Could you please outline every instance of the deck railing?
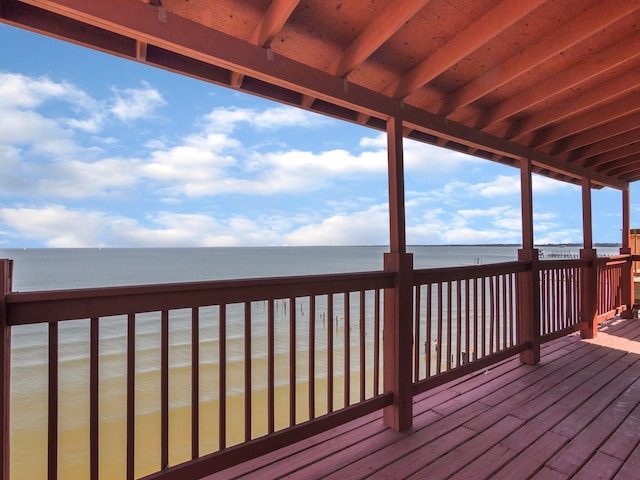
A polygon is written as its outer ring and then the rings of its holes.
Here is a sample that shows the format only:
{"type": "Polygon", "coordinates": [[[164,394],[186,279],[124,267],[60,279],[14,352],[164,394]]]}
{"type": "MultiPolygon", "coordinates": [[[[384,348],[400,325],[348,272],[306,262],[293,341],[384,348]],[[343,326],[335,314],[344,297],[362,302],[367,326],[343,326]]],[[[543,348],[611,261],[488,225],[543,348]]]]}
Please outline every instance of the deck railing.
{"type": "Polygon", "coordinates": [[[597,291],[596,295],[597,303],[597,314],[600,320],[609,318],[619,313],[624,304],[623,299],[623,279],[626,271],[629,267],[629,256],[615,256],[617,257],[600,258],[596,261],[597,281],[597,291]]]}
{"type": "MultiPolygon", "coordinates": [[[[70,449],[60,443],[70,343],[69,330],[84,331],[87,409],[79,409],[87,426],[85,438],[86,465],[79,475],[88,478],[197,478],[268,452],[392,404],[395,394],[383,391],[383,323],[385,295],[398,286],[396,272],[379,272],[24,293],[10,292],[10,261],[0,261],[4,279],[0,300],[4,339],[3,392],[4,462],[8,461],[8,369],[14,355],[8,347],[11,335],[40,324],[46,339],[47,366],[45,405],[47,429],[46,475],[51,479],[70,477],[65,455],[70,449]],[[106,454],[103,448],[111,389],[124,391],[120,417],[122,437],[110,440],[123,446],[120,452],[106,454]],[[113,371],[122,371],[122,378],[114,383],[113,371]],[[149,427],[155,434],[144,436],[149,427]]],[[[555,336],[581,329],[590,321],[627,308],[624,297],[625,272],[631,267],[629,255],[609,259],[533,261],[412,271],[413,321],[412,382],[413,395],[531,348],[555,336]],[[525,278],[534,278],[538,325],[524,334],[522,323],[528,306],[519,299],[525,278]],[[596,268],[598,309],[591,320],[585,308],[584,277],[596,268]]]]}
{"type": "Polygon", "coordinates": [[[392,273],[371,272],[354,274],[76,290],[9,294],[6,299],[9,325],[14,329],[31,324],[48,324],[48,393],[46,398],[48,413],[48,479],[65,478],[66,465],[59,464],[60,402],[65,387],[59,383],[65,363],[61,357],[61,325],[73,322],[75,330],[85,329],[90,342],[88,355],[90,411],[86,412],[89,432],[90,457],[84,477],[98,478],[101,469],[110,469],[113,477],[137,478],[189,460],[199,460],[166,477],[178,478],[203,468],[210,472],[262,451],[266,452],[290,438],[296,439],[379,409],[390,403],[390,395],[380,393],[381,291],[393,285],[392,273]],[[118,473],[118,458],[100,459],[99,429],[110,427],[101,421],[101,363],[114,361],[102,353],[118,328],[125,331],[124,350],[119,353],[125,366],[126,412],[125,437],[118,440],[127,449],[118,473]],[[168,428],[181,428],[173,421],[171,399],[184,403],[185,394],[170,386],[170,381],[190,392],[186,407],[190,412],[190,433],[178,441],[168,428]],[[140,442],[141,428],[136,426],[140,410],[158,409],[159,438],[140,442]],[[145,458],[135,447],[147,442],[158,443],[145,458]],[[155,361],[159,379],[149,379],[155,361]],[[158,402],[140,399],[142,390],[158,402]],[[273,438],[268,444],[258,439],[273,438]],[[228,448],[243,443],[244,447],[228,448]]]}
{"type": "Polygon", "coordinates": [[[539,276],[540,288],[540,335],[543,337],[572,329],[580,325],[583,320],[582,315],[582,280],[584,268],[588,267],[589,262],[577,260],[549,260],[540,262],[539,276]]]}
{"type": "Polygon", "coordinates": [[[440,269],[418,270],[414,273],[414,338],[413,367],[414,394],[426,390],[441,379],[457,375],[455,371],[466,365],[467,372],[477,364],[479,369],[493,359],[506,353],[512,355],[524,349],[524,343],[519,342],[517,330],[517,275],[528,270],[528,264],[521,262],[511,262],[494,265],[479,265],[440,269]]]}

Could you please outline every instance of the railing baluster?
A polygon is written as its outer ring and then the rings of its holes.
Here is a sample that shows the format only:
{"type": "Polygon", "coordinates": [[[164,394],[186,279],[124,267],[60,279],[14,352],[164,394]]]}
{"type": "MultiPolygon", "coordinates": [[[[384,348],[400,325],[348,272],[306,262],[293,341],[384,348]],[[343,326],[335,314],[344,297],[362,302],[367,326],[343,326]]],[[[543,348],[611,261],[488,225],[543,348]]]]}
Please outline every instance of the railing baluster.
{"type": "Polygon", "coordinates": [[[344,341],[344,399],[343,403],[345,407],[350,405],[350,390],[351,386],[350,379],[350,358],[351,354],[350,345],[350,293],[345,291],[344,296],[343,337],[344,341]]]}
{"type": "Polygon", "coordinates": [[[481,355],[483,358],[486,354],[486,345],[487,341],[486,336],[486,277],[482,277],[478,279],[480,282],[480,289],[479,304],[480,318],[479,339],[480,343],[479,348],[479,353],[481,349],[481,355]]]}
{"type": "Polygon", "coordinates": [[[200,344],[199,321],[199,307],[193,307],[191,315],[191,332],[192,336],[191,343],[192,352],[191,367],[191,434],[192,438],[191,445],[192,447],[191,458],[195,459],[199,457],[199,384],[200,344]]]}
{"type": "Polygon", "coordinates": [[[219,449],[222,450],[226,448],[226,400],[227,395],[226,388],[227,361],[226,348],[226,312],[226,303],[219,305],[219,449]]]}
{"type": "Polygon", "coordinates": [[[98,480],[99,474],[99,318],[91,318],[90,323],[90,476],[91,480],[98,480]]]}
{"type": "Polygon", "coordinates": [[[514,301],[513,294],[515,286],[515,276],[512,272],[510,275],[509,273],[508,293],[509,315],[509,329],[510,333],[509,342],[509,346],[515,345],[515,328],[514,328],[516,321],[514,313],[514,301]]]}
{"type": "Polygon", "coordinates": [[[478,278],[473,278],[473,295],[474,313],[473,317],[474,331],[474,361],[478,358],[480,350],[479,343],[480,338],[479,333],[479,326],[478,328],[479,320],[479,313],[478,290],[478,278]]]}
{"type": "Polygon", "coordinates": [[[365,335],[366,331],[365,318],[365,290],[360,290],[360,320],[359,324],[360,342],[359,352],[360,354],[360,402],[364,401],[366,397],[366,346],[365,348],[366,340],[365,335]]]}
{"type": "Polygon", "coordinates": [[[500,350],[501,329],[502,313],[501,309],[500,288],[500,275],[496,275],[492,277],[492,282],[494,290],[494,328],[495,332],[494,343],[494,348],[492,353],[495,353],[500,350]]]}
{"type": "Polygon", "coordinates": [[[452,282],[448,280],[447,285],[447,337],[446,360],[446,369],[449,370],[452,368],[452,323],[453,319],[452,304],[452,282]]]}
{"type": "Polygon", "coordinates": [[[270,299],[268,303],[268,317],[267,352],[268,372],[267,377],[268,385],[267,390],[268,399],[267,403],[268,433],[270,434],[274,432],[275,428],[275,367],[274,363],[275,359],[275,332],[274,319],[275,315],[274,306],[274,300],[270,299]]]}
{"type": "Polygon", "coordinates": [[[471,355],[471,351],[470,340],[471,336],[470,331],[470,300],[471,296],[470,287],[470,279],[466,277],[465,282],[465,340],[466,362],[470,362],[472,360],[471,355]]]}
{"type": "Polygon", "coordinates": [[[497,325],[496,316],[500,303],[496,299],[496,290],[494,284],[496,277],[492,275],[489,279],[489,300],[490,304],[489,331],[489,353],[495,353],[495,338],[497,325]]]}
{"type": "Polygon", "coordinates": [[[245,415],[244,419],[245,435],[245,441],[249,441],[252,436],[252,381],[251,377],[252,357],[252,330],[251,325],[252,319],[251,302],[245,302],[244,307],[244,409],[245,415]]]}
{"type": "Polygon", "coordinates": [[[168,436],[169,414],[169,318],[167,309],[161,312],[161,396],[161,464],[160,466],[161,470],[167,468],[169,463],[169,440],[168,436]]]}
{"type": "Polygon", "coordinates": [[[432,333],[432,285],[427,283],[426,288],[426,298],[425,327],[426,331],[425,348],[425,377],[427,378],[431,376],[431,355],[432,333]]]}
{"type": "Polygon", "coordinates": [[[413,376],[414,382],[418,382],[419,378],[420,354],[420,314],[421,292],[421,285],[414,286],[414,318],[413,320],[414,324],[413,361],[413,376]]]}
{"type": "Polygon", "coordinates": [[[58,370],[59,366],[58,361],[58,322],[51,322],[49,325],[48,350],[48,364],[49,368],[48,377],[48,480],[56,480],[58,477],[58,370]]]}
{"type": "Polygon", "coordinates": [[[309,419],[315,419],[315,357],[316,335],[316,299],[315,295],[311,295],[309,299],[309,371],[308,375],[309,379],[309,419]]]}
{"type": "Polygon", "coordinates": [[[559,273],[558,269],[552,269],[553,280],[552,287],[552,293],[553,317],[554,321],[553,326],[555,331],[559,331],[561,327],[560,323],[559,302],[558,288],[559,284],[559,273]]]}
{"type": "Polygon", "coordinates": [[[135,314],[129,314],[127,321],[127,454],[126,458],[127,466],[127,480],[134,480],[135,476],[135,382],[135,314]]]}
{"type": "Polygon", "coordinates": [[[296,422],[296,303],[295,298],[291,297],[289,299],[289,366],[290,370],[289,385],[289,425],[294,426],[296,422]]]}
{"type": "Polygon", "coordinates": [[[251,387],[251,302],[245,302],[244,307],[244,441],[247,442],[251,439],[251,394],[252,396],[251,387]]]}
{"type": "Polygon", "coordinates": [[[333,309],[333,294],[328,294],[327,305],[328,327],[327,340],[328,344],[327,349],[327,406],[328,412],[333,412],[333,378],[334,374],[333,365],[333,309]]]}
{"type": "Polygon", "coordinates": [[[373,373],[374,381],[374,395],[380,395],[380,321],[380,290],[375,288],[374,299],[374,375],[373,373]]]}
{"type": "Polygon", "coordinates": [[[545,296],[546,326],[546,333],[550,333],[553,329],[552,308],[552,304],[551,287],[552,283],[551,270],[544,271],[545,292],[545,296]]]}
{"type": "Polygon", "coordinates": [[[461,365],[462,339],[462,311],[461,282],[456,280],[455,286],[456,284],[457,321],[456,325],[457,329],[456,334],[456,360],[455,365],[456,367],[461,365]]]}
{"type": "Polygon", "coordinates": [[[437,291],[438,298],[437,299],[437,327],[436,350],[437,353],[436,358],[436,372],[437,374],[441,373],[442,369],[442,355],[443,321],[443,307],[442,303],[443,291],[442,293],[443,286],[442,282],[438,282],[437,291]]]}

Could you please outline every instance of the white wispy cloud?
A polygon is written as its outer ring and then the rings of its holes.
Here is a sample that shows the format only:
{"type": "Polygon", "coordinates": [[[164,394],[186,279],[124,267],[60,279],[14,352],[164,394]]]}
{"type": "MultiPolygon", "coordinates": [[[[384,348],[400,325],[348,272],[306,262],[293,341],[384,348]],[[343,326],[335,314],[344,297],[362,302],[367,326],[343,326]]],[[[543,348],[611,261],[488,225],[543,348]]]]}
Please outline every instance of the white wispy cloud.
{"type": "Polygon", "coordinates": [[[282,236],[273,230],[268,223],[262,224],[246,217],[234,216],[229,218],[217,219],[211,215],[201,214],[166,212],[159,212],[141,221],[124,215],[116,215],[89,209],[75,209],[57,204],[40,206],[15,208],[0,208],[0,221],[11,229],[3,233],[5,237],[15,236],[23,239],[36,240],[49,247],[79,248],[108,246],[113,247],[133,246],[146,247],[230,246],[273,245],[282,244],[282,236]]]}
{"type": "Polygon", "coordinates": [[[303,226],[284,236],[284,244],[289,245],[362,245],[373,244],[384,245],[389,243],[389,229],[388,225],[389,219],[388,208],[386,204],[372,206],[365,210],[353,212],[336,214],[321,221],[303,226]]]}
{"type": "Polygon", "coordinates": [[[153,117],[158,109],[166,105],[166,102],[159,91],[151,87],[147,82],[142,82],[142,88],[122,88],[112,87],[114,98],[110,110],[116,117],[125,122],[153,117]]]}
{"type": "Polygon", "coordinates": [[[300,109],[286,106],[277,106],[264,109],[258,109],[235,107],[223,107],[215,108],[202,119],[206,131],[211,131],[223,133],[231,133],[239,124],[245,124],[258,130],[273,130],[285,127],[297,127],[308,128],[323,125],[327,121],[322,117],[300,109]]]}

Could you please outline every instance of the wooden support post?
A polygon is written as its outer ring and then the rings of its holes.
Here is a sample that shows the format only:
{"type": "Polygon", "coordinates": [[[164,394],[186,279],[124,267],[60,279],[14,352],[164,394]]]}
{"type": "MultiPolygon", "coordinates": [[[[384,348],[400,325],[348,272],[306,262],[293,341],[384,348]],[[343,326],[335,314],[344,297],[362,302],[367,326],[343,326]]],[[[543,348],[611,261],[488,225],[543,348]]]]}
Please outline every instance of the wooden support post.
{"type": "Polygon", "coordinates": [[[535,365],[540,362],[540,314],[539,257],[538,250],[534,248],[533,214],[532,167],[530,160],[523,160],[520,165],[521,177],[521,198],[523,247],[518,253],[518,260],[530,263],[532,269],[518,274],[518,286],[517,290],[518,300],[518,342],[529,342],[530,348],[520,354],[520,360],[524,363],[535,365]]]}
{"type": "MultiPolygon", "coordinates": [[[[632,318],[634,314],[635,295],[634,286],[633,262],[631,257],[624,266],[623,269],[621,282],[622,294],[622,304],[627,307],[622,313],[623,318],[632,318]]],[[[628,185],[622,192],[622,239],[620,251],[620,255],[631,255],[632,251],[630,247],[630,189],[628,185]]]]}
{"type": "Polygon", "coordinates": [[[583,178],[582,183],[583,236],[583,249],[580,250],[580,259],[588,261],[587,265],[583,267],[581,316],[583,321],[588,321],[588,326],[580,332],[583,338],[595,338],[597,334],[597,273],[595,261],[597,257],[597,252],[593,248],[592,223],[591,182],[589,178],[583,178]]]}
{"type": "Polygon", "coordinates": [[[540,361],[540,304],[539,261],[537,249],[521,249],[518,253],[518,260],[522,262],[527,262],[531,264],[531,269],[518,274],[518,286],[517,290],[519,315],[518,313],[518,343],[529,342],[530,348],[520,354],[520,358],[521,362],[532,365],[537,365],[540,361]]]}
{"type": "Polygon", "coordinates": [[[13,261],[6,259],[0,259],[0,361],[1,365],[0,390],[0,478],[5,479],[9,479],[9,450],[10,428],[9,424],[10,376],[11,336],[11,331],[8,323],[6,299],[7,294],[11,292],[12,286],[12,281],[13,261]]]}
{"type": "Polygon", "coordinates": [[[394,288],[385,290],[384,299],[384,318],[383,337],[384,359],[384,390],[394,392],[394,403],[384,409],[384,420],[386,425],[397,431],[404,431],[412,426],[412,362],[413,340],[412,323],[413,301],[413,255],[408,253],[387,253],[384,258],[384,267],[386,271],[396,271],[396,280],[394,288]]]}
{"type": "Polygon", "coordinates": [[[398,118],[392,118],[387,123],[390,229],[390,253],[384,255],[384,269],[396,273],[395,288],[385,290],[384,301],[383,351],[384,357],[384,390],[393,392],[394,396],[393,404],[384,410],[384,423],[397,431],[407,430],[412,424],[412,353],[413,339],[412,335],[413,293],[413,255],[406,253],[403,155],[402,136],[402,121],[398,118]]]}

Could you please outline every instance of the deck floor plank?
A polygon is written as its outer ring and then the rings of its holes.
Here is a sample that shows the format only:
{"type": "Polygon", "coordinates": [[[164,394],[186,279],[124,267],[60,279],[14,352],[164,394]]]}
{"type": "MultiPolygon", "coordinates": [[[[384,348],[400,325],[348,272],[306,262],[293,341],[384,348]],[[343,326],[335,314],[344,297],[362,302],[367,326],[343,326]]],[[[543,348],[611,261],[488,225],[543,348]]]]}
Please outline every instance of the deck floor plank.
{"type": "Polygon", "coordinates": [[[624,463],[619,459],[598,451],[573,477],[576,480],[596,480],[604,478],[612,478],[624,463]]]}
{"type": "Polygon", "coordinates": [[[524,365],[513,358],[416,396],[414,400],[414,425],[408,432],[398,433],[384,427],[380,411],[272,453],[205,478],[211,480],[235,478],[254,479],[276,478],[349,480],[354,479],[447,478],[465,480],[501,480],[524,479],[549,480],[574,478],[581,479],[627,480],[640,478],[640,321],[615,319],[602,326],[597,339],[583,340],[576,334],[558,339],[543,345],[541,363],[536,366],[524,365]]]}

